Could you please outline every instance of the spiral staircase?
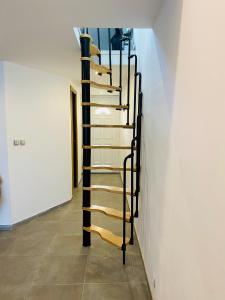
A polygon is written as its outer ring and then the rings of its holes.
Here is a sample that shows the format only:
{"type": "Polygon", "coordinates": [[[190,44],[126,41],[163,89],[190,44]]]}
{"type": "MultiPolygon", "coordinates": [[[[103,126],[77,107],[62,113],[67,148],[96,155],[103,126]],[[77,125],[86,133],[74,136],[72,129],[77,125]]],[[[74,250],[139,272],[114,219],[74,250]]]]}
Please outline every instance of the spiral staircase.
{"type": "Polygon", "coordinates": [[[100,29],[96,28],[98,39],[97,46],[94,43],[87,27],[80,36],[81,54],[81,71],[82,77],[81,81],[82,87],[82,116],[83,138],[83,246],[87,247],[91,245],[91,233],[96,233],[105,241],[122,250],[123,256],[123,264],[125,264],[126,254],[126,249],[128,245],[132,246],[134,243],[134,218],[138,218],[138,201],[140,190],[140,161],[141,139],[142,98],[142,78],[141,73],[137,71],[137,58],[136,54],[131,53],[131,37],[122,35],[119,40],[120,44],[119,55],[119,79],[118,86],[112,86],[112,79],[113,74],[112,67],[112,52],[111,29],[108,29],[108,37],[109,49],[108,54],[109,62],[109,66],[105,66],[101,64],[101,50],[100,29]],[[121,130],[128,129],[133,130],[132,138],[129,145],[93,145],[91,142],[91,128],[120,128],[121,130]],[[126,111],[127,120],[126,124],[116,124],[104,125],[91,123],[91,107],[106,107],[122,111],[126,111]],[[104,151],[119,151],[124,148],[130,152],[124,159],[122,166],[106,165],[93,165],[91,161],[91,153],[99,149],[104,149],[104,151]],[[91,185],[91,175],[93,170],[108,170],[122,172],[123,187],[96,185],[91,185]],[[91,193],[94,191],[105,191],[122,195],[121,211],[113,208],[96,205],[91,201],[91,193]],[[111,218],[120,219],[123,235],[119,236],[108,230],[91,223],[91,214],[94,212],[102,213],[111,218]],[[118,93],[118,103],[109,104],[95,103],[91,101],[90,88],[104,89],[110,93],[118,93]],[[123,84],[122,83],[122,75],[123,45],[125,42],[128,46],[127,63],[128,68],[127,89],[127,99],[122,99],[123,84]],[[91,69],[98,73],[99,76],[109,76],[109,84],[104,84],[93,81],[90,77],[91,69]],[[130,97],[131,83],[131,61],[134,60],[134,77],[133,84],[134,98],[132,102],[133,107],[131,111],[130,97]],[[130,196],[130,210],[127,209],[127,196],[130,196]],[[128,237],[126,233],[126,226],[130,226],[130,233],[128,237]],[[129,183],[130,188],[127,188],[128,182],[127,172],[130,172],[129,183]],[[130,123],[130,116],[132,110],[132,120],[130,123]],[[97,56],[98,62],[95,61],[97,56]]]}

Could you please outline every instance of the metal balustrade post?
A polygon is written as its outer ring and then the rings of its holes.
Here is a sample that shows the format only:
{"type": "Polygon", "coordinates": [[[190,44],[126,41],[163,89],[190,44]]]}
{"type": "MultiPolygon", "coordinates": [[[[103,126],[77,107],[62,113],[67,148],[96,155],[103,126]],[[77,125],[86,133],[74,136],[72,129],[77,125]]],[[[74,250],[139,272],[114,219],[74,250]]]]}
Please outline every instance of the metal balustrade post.
{"type": "Polygon", "coordinates": [[[136,138],[133,138],[131,144],[131,215],[130,219],[131,227],[131,233],[130,244],[133,245],[134,243],[134,202],[133,196],[134,198],[134,150],[136,138]]]}
{"type": "MultiPolygon", "coordinates": [[[[97,34],[98,44],[98,48],[101,52],[101,45],[100,32],[100,28],[97,28],[97,34]]],[[[98,55],[99,63],[100,66],[101,64],[101,55],[98,55]]],[[[99,75],[101,75],[100,73],[99,75]]]]}
{"type": "Polygon", "coordinates": [[[130,67],[131,69],[130,63],[131,47],[131,41],[129,37],[128,39],[128,77],[127,92],[127,107],[128,105],[127,114],[127,125],[129,125],[129,120],[130,104],[130,67]]]}
{"type": "Polygon", "coordinates": [[[111,72],[110,73],[110,85],[112,85],[112,52],[111,37],[111,30],[112,29],[108,28],[108,39],[109,55],[109,68],[111,72]]]}
{"type": "Polygon", "coordinates": [[[126,256],[125,258],[126,252],[126,200],[127,202],[126,195],[127,195],[126,190],[126,178],[127,160],[132,157],[130,153],[129,155],[125,157],[123,165],[123,242],[122,246],[123,256],[123,264],[125,264],[125,262],[126,256]]]}
{"type": "MultiPolygon", "coordinates": [[[[123,42],[121,38],[120,43],[120,55],[119,70],[119,87],[122,88],[122,44],[123,42]]],[[[120,90],[119,93],[119,105],[122,105],[122,90],[120,90]]]]}

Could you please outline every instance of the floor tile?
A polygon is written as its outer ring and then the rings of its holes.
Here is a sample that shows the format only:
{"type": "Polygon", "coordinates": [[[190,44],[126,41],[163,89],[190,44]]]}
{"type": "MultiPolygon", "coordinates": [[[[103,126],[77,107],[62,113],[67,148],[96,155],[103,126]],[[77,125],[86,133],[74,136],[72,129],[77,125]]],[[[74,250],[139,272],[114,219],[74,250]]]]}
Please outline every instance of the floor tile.
{"type": "Polygon", "coordinates": [[[16,239],[15,240],[12,247],[11,248],[8,252],[8,255],[13,256],[35,256],[47,254],[48,248],[53,238],[53,235],[34,236],[30,235],[31,236],[20,237],[16,239]]]}
{"type": "Polygon", "coordinates": [[[57,235],[52,241],[49,247],[48,255],[52,255],[61,256],[71,255],[88,254],[89,249],[87,247],[83,247],[82,242],[82,235],[57,235]]]}
{"type": "Polygon", "coordinates": [[[116,284],[86,284],[84,285],[84,289],[83,300],[94,300],[92,299],[104,300],[151,300],[151,297],[148,291],[148,290],[147,286],[138,284],[134,286],[131,286],[130,283],[118,283],[116,284]]]}
{"type": "Polygon", "coordinates": [[[28,300],[81,300],[83,288],[83,284],[79,284],[77,285],[55,285],[33,286],[31,290],[27,299],[28,300]]]}
{"type": "Polygon", "coordinates": [[[62,284],[68,284],[83,283],[87,257],[83,255],[72,255],[70,256],[45,256],[42,261],[36,277],[34,283],[39,285],[62,284]]]}
{"type": "Polygon", "coordinates": [[[85,276],[85,283],[111,283],[128,282],[128,274],[130,270],[131,266],[129,262],[128,262],[125,267],[122,263],[122,258],[94,256],[89,256],[88,258],[85,276]]]}
{"type": "Polygon", "coordinates": [[[85,284],[84,286],[84,290],[83,299],[81,300],[94,300],[92,299],[105,300],[132,300],[130,291],[129,286],[126,282],[122,284],[85,284]]]}
{"type": "Polygon", "coordinates": [[[40,262],[41,257],[1,257],[0,260],[0,266],[1,274],[4,274],[4,276],[1,276],[1,284],[4,285],[16,285],[23,284],[31,282],[35,275],[38,269],[40,262]]]}
{"type": "Polygon", "coordinates": [[[70,208],[66,210],[63,217],[62,216],[62,220],[67,221],[74,221],[78,222],[77,221],[81,223],[82,221],[83,213],[82,215],[82,210],[77,210],[70,208]]]}
{"type": "Polygon", "coordinates": [[[28,285],[22,285],[24,284],[16,285],[1,285],[0,283],[0,299],[5,300],[27,300],[28,290],[29,292],[30,286],[28,285]]]}
{"type": "Polygon", "coordinates": [[[145,282],[141,282],[131,281],[133,282],[129,282],[130,291],[132,296],[131,295],[131,299],[137,300],[135,299],[146,300],[152,300],[151,294],[147,283],[145,282]]]}
{"type": "Polygon", "coordinates": [[[9,238],[0,239],[0,256],[3,256],[8,255],[8,254],[10,251],[13,245],[15,239],[8,237],[9,238]]]}

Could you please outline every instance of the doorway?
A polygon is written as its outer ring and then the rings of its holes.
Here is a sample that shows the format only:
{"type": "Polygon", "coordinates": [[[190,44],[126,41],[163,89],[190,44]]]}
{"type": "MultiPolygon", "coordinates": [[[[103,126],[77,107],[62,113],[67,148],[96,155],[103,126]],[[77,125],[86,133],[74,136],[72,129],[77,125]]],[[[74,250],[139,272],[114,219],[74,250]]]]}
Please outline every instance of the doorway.
{"type": "Polygon", "coordinates": [[[78,186],[78,147],[77,120],[77,94],[75,90],[74,90],[71,85],[70,90],[71,112],[71,135],[72,155],[72,180],[73,188],[79,187],[78,186]]]}

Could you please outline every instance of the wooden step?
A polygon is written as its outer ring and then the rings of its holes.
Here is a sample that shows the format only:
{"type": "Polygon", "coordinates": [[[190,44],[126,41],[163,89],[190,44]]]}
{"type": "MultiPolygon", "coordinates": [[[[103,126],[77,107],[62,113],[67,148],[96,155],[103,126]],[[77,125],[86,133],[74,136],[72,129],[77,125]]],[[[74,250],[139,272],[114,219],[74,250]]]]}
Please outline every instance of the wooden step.
{"type": "MultiPolygon", "coordinates": [[[[95,225],[91,225],[90,227],[83,227],[84,230],[88,232],[94,232],[100,235],[100,237],[104,240],[117,247],[121,249],[123,242],[123,238],[114,234],[110,231],[103,228],[99,227],[95,225]]],[[[129,242],[129,238],[126,238],[126,239],[125,243],[128,244],[129,242]]]]}
{"type": "Polygon", "coordinates": [[[96,88],[103,89],[109,91],[121,91],[121,88],[119,87],[114,86],[110,85],[108,85],[97,83],[93,81],[89,80],[81,80],[81,83],[86,84],[84,83],[89,83],[91,87],[96,88]]]}
{"type": "Polygon", "coordinates": [[[83,126],[82,124],[83,128],[118,128],[129,129],[133,129],[133,125],[119,125],[103,124],[83,124],[83,126]]]}
{"type": "Polygon", "coordinates": [[[126,105],[120,105],[106,104],[94,103],[86,102],[82,102],[81,105],[83,106],[98,107],[114,108],[117,109],[128,109],[128,106],[126,105]]]}
{"type": "MultiPolygon", "coordinates": [[[[115,209],[101,206],[96,205],[92,205],[89,207],[83,207],[83,210],[92,212],[100,212],[112,217],[123,220],[123,212],[115,209]]],[[[130,212],[126,212],[126,222],[130,222],[130,218],[131,216],[130,212]]]]}
{"type": "Polygon", "coordinates": [[[96,71],[100,74],[108,74],[112,73],[112,70],[111,70],[107,67],[103,65],[96,64],[91,58],[92,57],[81,57],[81,61],[90,61],[90,67],[91,69],[96,71]]]}
{"type": "Polygon", "coordinates": [[[92,37],[90,35],[85,33],[86,34],[82,34],[81,33],[80,38],[84,37],[86,37],[89,38],[92,42],[92,37]]]}
{"type": "MultiPolygon", "coordinates": [[[[89,187],[83,187],[83,190],[90,191],[104,191],[112,193],[121,194],[123,194],[123,188],[121,187],[114,186],[98,185],[92,185],[89,187]]],[[[127,189],[127,195],[131,195],[131,190],[129,189],[127,189]]]]}
{"type": "MultiPolygon", "coordinates": [[[[131,150],[131,146],[127,146],[113,145],[114,146],[110,145],[83,145],[82,148],[85,149],[116,149],[131,150]]],[[[134,150],[136,150],[136,147],[134,147],[134,150]]]]}
{"type": "Polygon", "coordinates": [[[93,44],[90,44],[90,55],[92,56],[96,56],[101,55],[101,53],[97,46],[93,44]]]}
{"type": "Polygon", "coordinates": [[[90,65],[91,69],[96,71],[101,74],[109,74],[113,72],[108,68],[106,66],[97,64],[93,61],[90,61],[90,65]]]}
{"type": "MultiPolygon", "coordinates": [[[[123,167],[121,167],[110,165],[94,165],[90,166],[83,166],[83,170],[105,170],[118,171],[122,171],[123,169],[123,167]]],[[[131,168],[129,167],[126,168],[127,171],[131,171],[131,168]]],[[[136,172],[136,168],[134,168],[134,172],[136,172]]]]}

